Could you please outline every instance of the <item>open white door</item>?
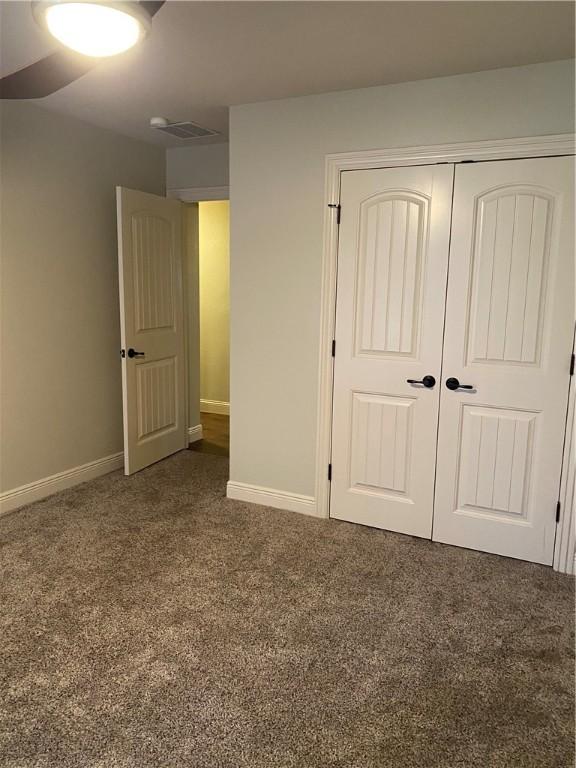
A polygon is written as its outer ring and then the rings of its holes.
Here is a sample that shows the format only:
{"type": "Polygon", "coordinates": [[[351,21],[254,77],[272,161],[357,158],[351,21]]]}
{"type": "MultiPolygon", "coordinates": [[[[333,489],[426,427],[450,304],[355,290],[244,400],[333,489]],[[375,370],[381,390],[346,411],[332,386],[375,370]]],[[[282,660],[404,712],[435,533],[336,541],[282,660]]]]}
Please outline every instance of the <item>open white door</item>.
{"type": "Polygon", "coordinates": [[[123,400],[125,474],[129,475],[165,457],[186,447],[186,390],[184,340],[181,235],[182,230],[181,205],[179,201],[118,187],[117,196],[123,400]]]}

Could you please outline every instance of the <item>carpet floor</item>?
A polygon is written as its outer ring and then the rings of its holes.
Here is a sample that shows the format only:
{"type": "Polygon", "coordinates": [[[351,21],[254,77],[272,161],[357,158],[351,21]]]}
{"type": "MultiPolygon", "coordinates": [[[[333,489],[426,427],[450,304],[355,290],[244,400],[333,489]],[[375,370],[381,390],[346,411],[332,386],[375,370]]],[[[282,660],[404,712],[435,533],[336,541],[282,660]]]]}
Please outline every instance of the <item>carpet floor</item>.
{"type": "Polygon", "coordinates": [[[573,581],[551,569],[335,521],[326,521],[225,499],[226,458],[185,451],[128,479],[117,472],[0,518],[1,604],[0,647],[0,765],[4,768],[373,768],[571,768],[574,758],[573,581]]]}

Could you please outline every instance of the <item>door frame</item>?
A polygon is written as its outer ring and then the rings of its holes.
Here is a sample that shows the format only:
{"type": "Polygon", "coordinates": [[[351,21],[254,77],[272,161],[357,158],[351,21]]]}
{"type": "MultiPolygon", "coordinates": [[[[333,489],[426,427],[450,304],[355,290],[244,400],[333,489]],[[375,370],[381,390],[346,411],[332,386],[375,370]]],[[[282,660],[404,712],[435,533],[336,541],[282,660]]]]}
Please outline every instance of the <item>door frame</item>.
{"type": "Polygon", "coordinates": [[[183,202],[187,203],[196,202],[203,202],[225,200],[229,200],[230,191],[228,185],[224,186],[210,187],[169,188],[166,192],[166,196],[178,199],[183,202]]]}
{"type": "MultiPolygon", "coordinates": [[[[567,416],[559,500],[561,505],[560,522],[557,527],[553,566],[554,570],[572,575],[576,574],[576,376],[571,376],[567,412],[567,416]],[[568,429],[571,423],[573,429],[568,429]]],[[[576,348],[573,344],[573,353],[576,348]]]]}
{"type": "MultiPolygon", "coordinates": [[[[570,133],[473,142],[354,151],[325,155],[325,175],[323,245],[321,275],[319,376],[317,411],[316,466],[316,514],[320,517],[329,518],[330,484],[328,472],[331,457],[332,435],[332,401],[334,377],[332,346],[335,330],[339,214],[341,175],[343,171],[376,169],[405,166],[518,159],[576,154],[575,134],[570,133]]],[[[564,510],[559,526],[559,531],[571,528],[574,508],[564,510]]],[[[555,555],[554,568],[563,570],[561,561],[555,555]]],[[[556,535],[556,544],[565,537],[556,535]]],[[[563,466],[562,475],[566,475],[567,467],[563,466]]]]}
{"type": "MultiPolygon", "coordinates": [[[[190,368],[191,364],[190,349],[190,315],[189,272],[190,268],[187,235],[187,225],[183,215],[183,227],[182,240],[183,244],[182,261],[182,270],[185,328],[186,393],[186,417],[188,445],[202,439],[203,435],[202,423],[192,425],[190,415],[190,395],[191,383],[190,368]]],[[[178,200],[184,204],[218,201],[230,201],[230,186],[208,187],[171,188],[166,190],[166,197],[178,200]]],[[[218,403],[218,405],[227,405],[227,409],[212,411],[216,413],[230,413],[230,404],[218,403]]]]}

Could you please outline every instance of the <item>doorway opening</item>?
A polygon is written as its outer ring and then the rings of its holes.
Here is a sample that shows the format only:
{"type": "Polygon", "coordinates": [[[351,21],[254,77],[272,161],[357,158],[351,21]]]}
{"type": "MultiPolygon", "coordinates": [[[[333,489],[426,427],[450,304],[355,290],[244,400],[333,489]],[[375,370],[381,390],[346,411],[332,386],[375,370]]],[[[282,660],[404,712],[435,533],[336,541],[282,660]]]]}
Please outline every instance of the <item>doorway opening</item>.
{"type": "Polygon", "coordinates": [[[188,289],[190,382],[189,387],[189,424],[198,426],[190,428],[190,450],[224,456],[229,456],[230,372],[230,351],[229,328],[230,307],[229,290],[230,254],[229,221],[229,200],[215,200],[188,204],[186,214],[187,236],[188,289]]]}

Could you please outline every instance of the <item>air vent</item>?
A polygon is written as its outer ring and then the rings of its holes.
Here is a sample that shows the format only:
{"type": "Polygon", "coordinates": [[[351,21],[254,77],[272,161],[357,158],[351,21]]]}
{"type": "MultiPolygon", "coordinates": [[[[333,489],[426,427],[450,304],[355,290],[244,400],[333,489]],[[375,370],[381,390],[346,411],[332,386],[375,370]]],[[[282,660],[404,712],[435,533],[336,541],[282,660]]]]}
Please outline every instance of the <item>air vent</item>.
{"type": "Polygon", "coordinates": [[[210,136],[218,135],[218,132],[213,130],[202,127],[192,122],[184,122],[168,123],[165,125],[152,125],[155,129],[183,140],[200,138],[210,136]]]}

